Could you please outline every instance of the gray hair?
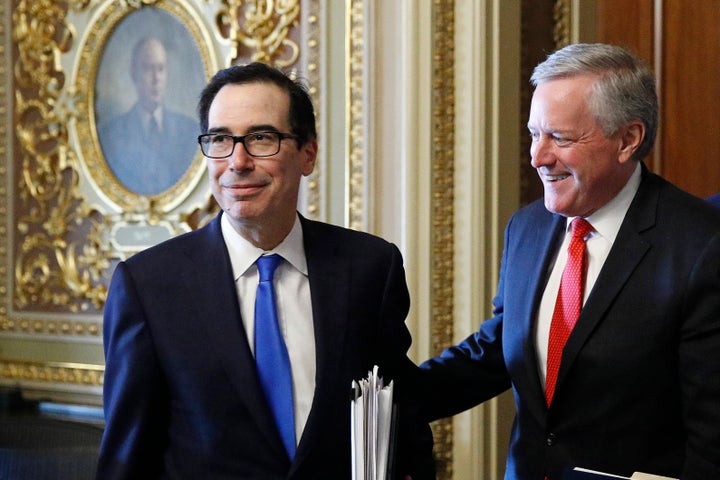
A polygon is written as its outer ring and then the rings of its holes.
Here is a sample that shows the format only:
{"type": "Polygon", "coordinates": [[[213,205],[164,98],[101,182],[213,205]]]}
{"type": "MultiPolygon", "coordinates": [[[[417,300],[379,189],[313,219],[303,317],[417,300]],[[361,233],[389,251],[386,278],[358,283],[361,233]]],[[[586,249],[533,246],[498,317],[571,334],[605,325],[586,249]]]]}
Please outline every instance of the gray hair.
{"type": "Polygon", "coordinates": [[[658,101],[653,73],[642,60],[621,47],[599,43],[593,44],[580,43],[567,46],[549,55],[546,60],[536,66],[530,80],[534,88],[546,81],[588,74],[597,76],[588,105],[606,136],[610,136],[629,123],[638,120],[642,121],[645,127],[645,137],[633,156],[639,160],[647,156],[653,148],[658,126],[658,101]]]}

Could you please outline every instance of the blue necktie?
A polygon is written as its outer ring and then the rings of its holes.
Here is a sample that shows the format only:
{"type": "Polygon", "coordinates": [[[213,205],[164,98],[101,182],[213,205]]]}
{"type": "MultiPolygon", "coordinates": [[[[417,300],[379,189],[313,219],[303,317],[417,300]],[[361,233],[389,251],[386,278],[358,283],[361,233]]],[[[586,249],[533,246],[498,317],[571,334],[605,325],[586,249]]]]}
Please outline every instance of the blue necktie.
{"type": "Polygon", "coordinates": [[[273,286],[273,276],[276,269],[283,260],[281,256],[276,255],[262,256],[256,261],[260,278],[258,286],[255,307],[255,356],[257,369],[260,381],[270,406],[286,450],[290,459],[294,458],[295,450],[295,430],[291,368],[287,349],[279,326],[273,286]]]}
{"type": "Polygon", "coordinates": [[[147,144],[155,151],[162,147],[162,141],[161,132],[159,124],[157,120],[154,116],[151,116],[147,126],[146,135],[147,144]]]}

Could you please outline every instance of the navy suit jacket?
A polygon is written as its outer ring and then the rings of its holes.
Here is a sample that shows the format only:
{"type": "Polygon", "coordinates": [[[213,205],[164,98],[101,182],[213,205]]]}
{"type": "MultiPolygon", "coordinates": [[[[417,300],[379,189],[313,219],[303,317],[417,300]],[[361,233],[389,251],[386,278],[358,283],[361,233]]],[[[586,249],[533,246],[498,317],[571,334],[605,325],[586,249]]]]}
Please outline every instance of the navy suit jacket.
{"type": "Polygon", "coordinates": [[[720,193],[715,193],[717,194],[711,195],[712,196],[706,198],[706,200],[716,207],[720,207],[720,193]]]}
{"type": "Polygon", "coordinates": [[[141,118],[140,106],[136,104],[130,110],[113,118],[99,126],[98,135],[106,162],[118,181],[129,190],[141,195],[156,195],[174,186],[189,169],[199,148],[197,140],[199,129],[198,123],[190,117],[165,108],[163,114],[163,128],[158,137],[149,138],[144,130],[141,118]]]}
{"type": "Polygon", "coordinates": [[[547,212],[541,200],[518,211],[507,224],[497,297],[493,301],[493,317],[482,323],[478,331],[456,346],[421,365],[427,382],[428,416],[434,418],[453,415],[512,387],[516,408],[505,478],[509,480],[558,480],[568,468],[576,466],[627,476],[638,470],[688,480],[720,479],[720,213],[702,200],[681,191],[643,167],[642,181],[564,351],[553,402],[548,410],[540,380],[535,343],[535,324],[539,303],[552,263],[563,237],[566,218],[547,212]]]}
{"type": "MultiPolygon", "coordinates": [[[[310,414],[293,462],[288,459],[263,396],[241,317],[229,257],[223,240],[219,216],[207,226],[140,253],[119,264],[112,279],[104,315],[104,343],[106,355],[104,398],[107,424],[99,458],[97,480],[154,478],[173,479],[350,479],[350,381],[366,377],[375,363],[380,366],[385,380],[395,379],[398,398],[404,402],[403,385],[418,369],[405,355],[412,341],[404,322],[410,304],[400,252],[394,245],[370,235],[302,218],[316,339],[316,389],[310,414]]],[[[397,474],[412,474],[414,479],[435,478],[432,457],[432,439],[429,426],[415,422],[411,410],[402,406],[397,474]]]]}

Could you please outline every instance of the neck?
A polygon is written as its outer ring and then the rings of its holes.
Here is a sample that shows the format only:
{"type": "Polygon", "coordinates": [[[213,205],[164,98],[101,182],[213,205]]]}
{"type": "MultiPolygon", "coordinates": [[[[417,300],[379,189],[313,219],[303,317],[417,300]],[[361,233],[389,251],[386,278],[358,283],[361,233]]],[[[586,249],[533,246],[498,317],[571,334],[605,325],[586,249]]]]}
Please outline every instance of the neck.
{"type": "Polygon", "coordinates": [[[295,211],[292,216],[285,220],[271,223],[265,222],[253,223],[240,221],[239,222],[231,218],[230,222],[235,230],[247,241],[257,248],[267,251],[271,250],[279,245],[289,234],[293,227],[295,220],[295,211]]]}

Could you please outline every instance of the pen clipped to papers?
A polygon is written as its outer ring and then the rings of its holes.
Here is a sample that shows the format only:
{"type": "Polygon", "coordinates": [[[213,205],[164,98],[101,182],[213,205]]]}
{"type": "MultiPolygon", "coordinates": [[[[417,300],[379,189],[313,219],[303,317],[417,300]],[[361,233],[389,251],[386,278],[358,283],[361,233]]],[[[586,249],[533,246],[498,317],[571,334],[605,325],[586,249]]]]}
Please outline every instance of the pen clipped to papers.
{"type": "Polygon", "coordinates": [[[378,367],[374,366],[372,371],[368,372],[367,378],[352,382],[351,389],[351,430],[352,480],[388,480],[392,478],[394,458],[394,432],[396,420],[397,410],[393,403],[393,381],[385,386],[378,367]]]}

